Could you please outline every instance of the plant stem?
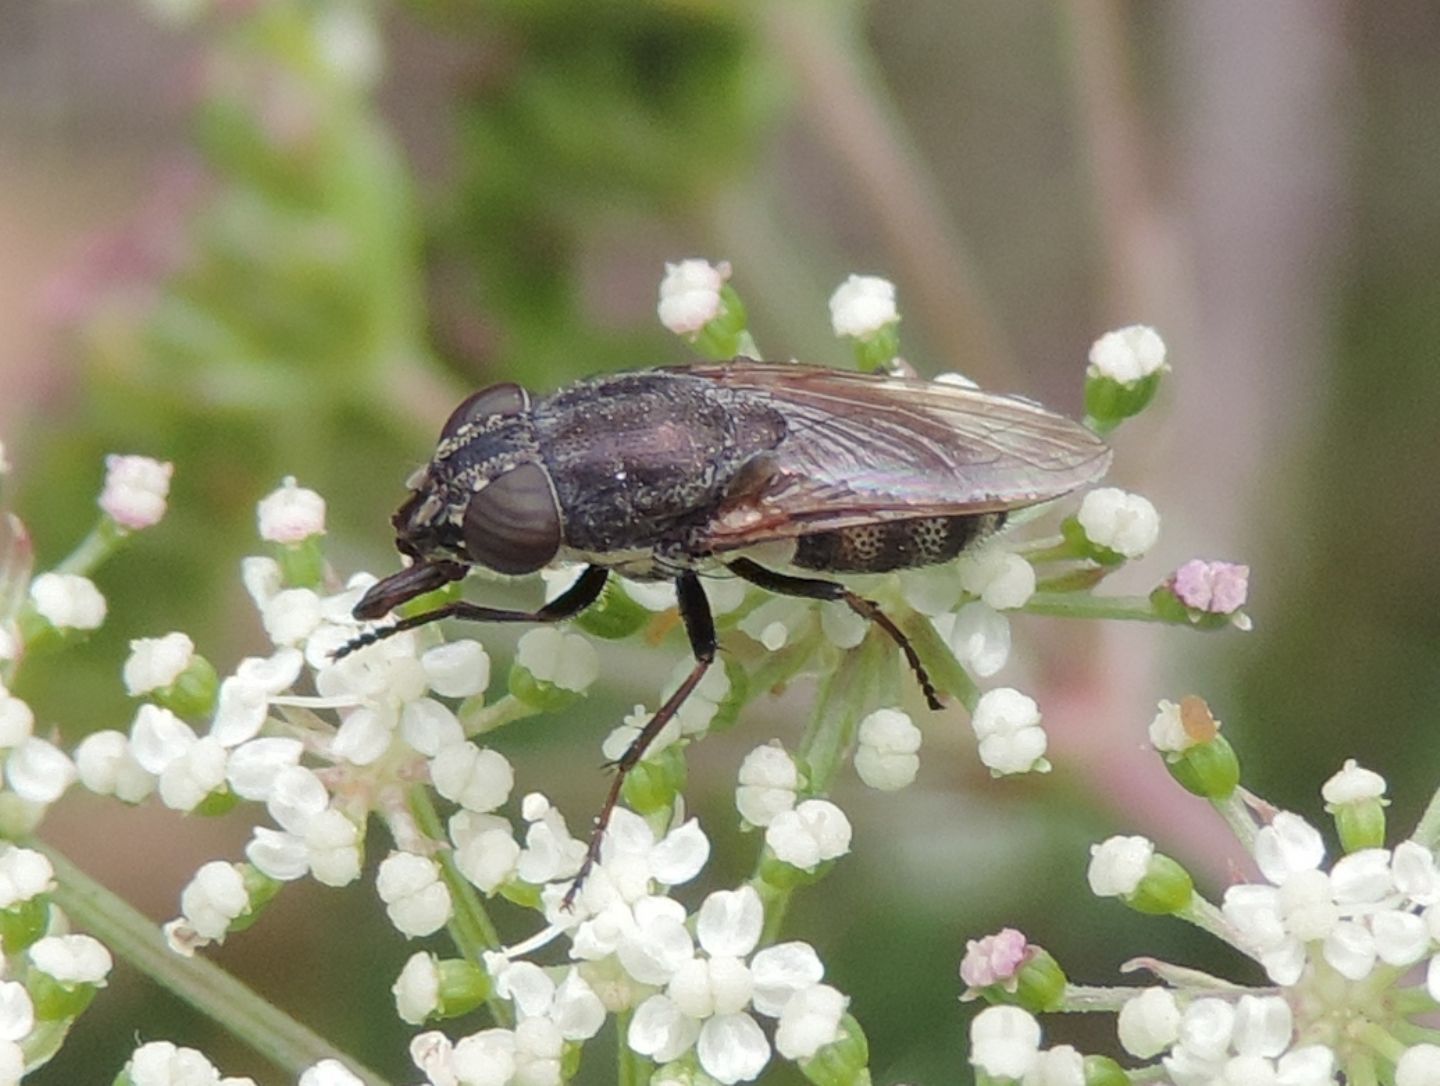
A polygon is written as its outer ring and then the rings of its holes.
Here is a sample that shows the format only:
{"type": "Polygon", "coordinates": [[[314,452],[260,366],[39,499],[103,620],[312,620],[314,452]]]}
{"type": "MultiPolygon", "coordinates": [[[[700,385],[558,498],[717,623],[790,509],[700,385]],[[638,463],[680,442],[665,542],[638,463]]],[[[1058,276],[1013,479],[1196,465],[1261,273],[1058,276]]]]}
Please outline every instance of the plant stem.
{"type": "MultiPolygon", "coordinates": [[[[424,786],[415,785],[409,793],[409,806],[419,828],[429,838],[441,846],[437,849],[436,858],[452,900],[452,915],[446,927],[458,951],[468,960],[477,965],[483,964],[484,951],[500,949],[501,939],[474,887],[458,869],[453,849],[445,847],[446,833],[428,791],[424,786]]],[[[492,993],[485,1002],[498,1025],[507,1026],[511,1021],[509,1004],[492,993]]]]}
{"type": "Polygon", "coordinates": [[[209,960],[198,957],[186,958],[170,950],[156,924],[72,864],[61,852],[33,839],[25,844],[47,855],[55,871],[57,886],[53,898],[76,923],[95,936],[123,960],[255,1050],[294,1079],[302,1070],[325,1058],[338,1059],[368,1086],[387,1086],[387,1080],[350,1057],[209,960]]]}
{"type": "Polygon", "coordinates": [[[1093,619],[1110,619],[1164,623],[1171,621],[1156,613],[1148,597],[1136,596],[1097,597],[1084,593],[1054,593],[1036,592],[1021,609],[1025,612],[1059,617],[1093,619]]]}

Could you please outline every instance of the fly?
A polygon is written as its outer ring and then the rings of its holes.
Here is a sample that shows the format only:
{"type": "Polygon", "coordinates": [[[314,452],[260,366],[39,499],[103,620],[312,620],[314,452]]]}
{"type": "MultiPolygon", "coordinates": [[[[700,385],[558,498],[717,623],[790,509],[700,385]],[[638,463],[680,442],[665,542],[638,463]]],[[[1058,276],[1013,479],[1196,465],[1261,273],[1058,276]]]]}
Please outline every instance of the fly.
{"type": "Polygon", "coordinates": [[[943,563],[1000,526],[1010,511],[1062,496],[1103,476],[1110,450],[1090,429],[1028,401],[926,380],[741,359],[593,377],[540,397],[508,382],[479,391],[463,401],[446,421],[430,463],[409,481],[412,492],[393,518],[397,547],[413,563],[373,585],[353,610],[357,619],[375,621],[409,600],[460,579],[475,565],[506,574],[530,574],[560,560],[585,563],[571,588],[536,611],[505,610],[458,600],[360,635],[336,653],[340,656],[391,635],[446,618],[496,622],[554,622],[576,616],[597,600],[612,570],[640,580],[671,580],[696,664],[622,754],[567,905],[592,867],[625,776],[699,683],[717,654],[715,628],[700,576],[718,566],[774,593],[843,603],[882,628],[901,650],[933,710],[942,707],[937,691],[904,633],[873,603],[825,575],[885,572],[943,563]],[[792,545],[791,572],[766,566],[747,553],[761,544],[792,545]]]}

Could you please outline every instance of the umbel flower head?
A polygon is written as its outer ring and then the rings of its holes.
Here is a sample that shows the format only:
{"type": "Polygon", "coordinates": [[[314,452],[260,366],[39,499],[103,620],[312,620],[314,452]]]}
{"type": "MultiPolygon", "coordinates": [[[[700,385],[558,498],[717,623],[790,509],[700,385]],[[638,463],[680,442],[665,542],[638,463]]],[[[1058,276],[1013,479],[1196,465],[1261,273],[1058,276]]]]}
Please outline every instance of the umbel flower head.
{"type": "Polygon", "coordinates": [[[1218,906],[1202,898],[1183,869],[1142,836],[1116,837],[1094,847],[1089,874],[1090,889],[1144,912],[1169,914],[1195,924],[1256,961],[1269,984],[1253,988],[1146,957],[1131,964],[1152,973],[1159,983],[1139,988],[1080,988],[1063,981],[1037,985],[1034,962],[1049,957],[1014,930],[973,943],[961,970],[972,995],[1007,1004],[983,1011],[972,1027],[972,1062],[993,1082],[1087,1082],[1104,1070],[1121,1076],[1115,1082],[1163,1079],[1177,1086],[1319,1086],[1343,1082],[1423,1086],[1440,1081],[1440,1048],[1426,1022],[1440,1009],[1440,873],[1435,846],[1440,837],[1440,805],[1435,800],[1410,837],[1384,848],[1384,781],[1349,761],[1322,789],[1343,845],[1334,855],[1320,830],[1295,813],[1276,810],[1235,787],[1232,772],[1215,768],[1234,757],[1206,710],[1207,726],[1184,736],[1179,707],[1165,702],[1151,729],[1152,739],[1181,784],[1213,801],[1253,856],[1259,877],[1227,887],[1218,906]],[[1080,1067],[1069,1056],[1043,1049],[1036,1010],[1116,1010],[1119,1045],[1146,1068],[1124,1071],[1110,1060],[1088,1056],[1083,1077],[1048,1077],[1059,1064],[1080,1067]]]}

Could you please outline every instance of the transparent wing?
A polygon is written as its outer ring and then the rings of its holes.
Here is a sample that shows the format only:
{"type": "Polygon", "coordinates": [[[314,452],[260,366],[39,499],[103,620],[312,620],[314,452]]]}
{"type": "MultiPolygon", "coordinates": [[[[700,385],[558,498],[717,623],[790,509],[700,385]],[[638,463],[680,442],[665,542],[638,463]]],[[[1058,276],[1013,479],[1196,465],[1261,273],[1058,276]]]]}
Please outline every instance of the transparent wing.
{"type": "Polygon", "coordinates": [[[957,515],[1012,509],[1052,499],[1100,478],[1108,466],[1111,453],[1101,439],[1081,425],[1027,401],[946,384],[798,365],[743,361],[686,367],[678,370],[746,397],[767,401],[786,419],[787,433],[777,448],[747,464],[707,527],[706,540],[718,550],[882,520],[957,515]]]}

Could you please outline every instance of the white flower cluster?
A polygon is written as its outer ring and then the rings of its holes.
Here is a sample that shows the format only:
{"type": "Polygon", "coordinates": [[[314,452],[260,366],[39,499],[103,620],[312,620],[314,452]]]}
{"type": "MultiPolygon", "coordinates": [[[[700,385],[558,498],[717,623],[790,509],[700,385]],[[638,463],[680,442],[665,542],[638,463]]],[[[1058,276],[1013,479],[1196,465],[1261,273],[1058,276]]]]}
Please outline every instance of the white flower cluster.
{"type": "MultiPolygon", "coordinates": [[[[1428,816],[1412,837],[1391,848],[1363,845],[1379,834],[1385,789],[1384,779],[1350,761],[1321,790],[1342,834],[1359,842],[1327,867],[1325,844],[1319,830],[1295,814],[1236,798],[1228,815],[1233,826],[1260,816],[1264,823],[1243,834],[1264,881],[1231,885],[1218,908],[1195,896],[1187,874],[1143,836],[1113,837],[1093,848],[1088,883],[1096,895],[1118,897],[1144,912],[1165,912],[1192,920],[1261,964],[1273,987],[1250,988],[1150,959],[1140,960],[1165,983],[1139,989],[1070,988],[1052,959],[1046,968],[1053,985],[1047,1007],[1079,1010],[1107,1004],[1118,1010],[1118,1040],[1129,1055],[1155,1064],[1130,1073],[1147,1081],[1160,1075],[1175,1086],[1332,1086],[1340,1082],[1381,1082],[1418,1086],[1440,1082],[1440,1046],[1428,1043],[1424,1017],[1440,1005],[1440,866],[1435,847],[1436,830],[1428,816]]],[[[1040,1023],[1020,1007],[990,1007],[975,1019],[971,1061],[1001,1081],[1081,1086],[1075,1061],[1040,1050],[1040,1023]]],[[[1002,957],[1000,937],[973,943],[967,962],[973,996],[1017,991],[1017,977],[1042,953],[1011,931],[1002,957]],[[990,949],[997,968],[980,970],[976,949],[990,949]]],[[[1166,750],[1181,750],[1177,706],[1164,703],[1155,725],[1166,750]]]]}
{"type": "MultiPolygon", "coordinates": [[[[256,1086],[255,1080],[247,1076],[224,1076],[202,1052],[165,1041],[150,1041],[136,1048],[123,1070],[130,1086],[256,1086]]],[[[362,1079],[336,1059],[324,1059],[303,1070],[297,1080],[297,1086],[363,1086],[362,1079]]]]}
{"type": "MultiPolygon", "coordinates": [[[[56,1028],[55,1009],[45,1007],[42,993],[56,986],[71,991],[104,987],[113,964],[111,955],[98,940],[82,934],[48,934],[40,937],[20,951],[6,953],[4,964],[5,979],[0,982],[0,1084],[18,1084],[26,1067],[28,1050],[45,1043],[44,1036],[56,1028]]],[[[54,872],[45,854],[0,842],[0,910],[8,914],[17,942],[24,937],[22,916],[29,905],[41,903],[55,887],[54,872]]],[[[56,922],[55,930],[63,932],[65,920],[50,903],[48,913],[56,922]]],[[[37,923],[44,924],[47,910],[39,911],[37,923]]]]}

